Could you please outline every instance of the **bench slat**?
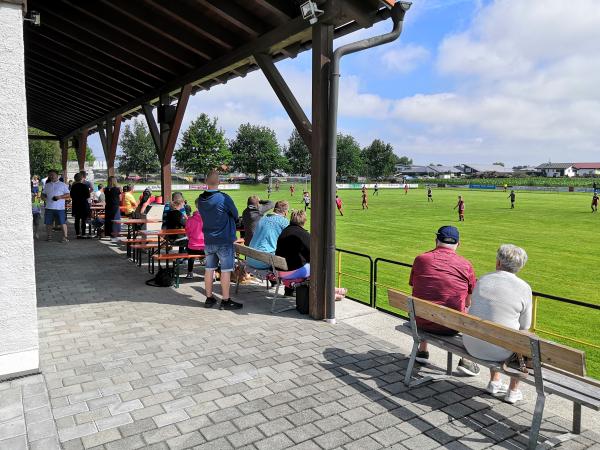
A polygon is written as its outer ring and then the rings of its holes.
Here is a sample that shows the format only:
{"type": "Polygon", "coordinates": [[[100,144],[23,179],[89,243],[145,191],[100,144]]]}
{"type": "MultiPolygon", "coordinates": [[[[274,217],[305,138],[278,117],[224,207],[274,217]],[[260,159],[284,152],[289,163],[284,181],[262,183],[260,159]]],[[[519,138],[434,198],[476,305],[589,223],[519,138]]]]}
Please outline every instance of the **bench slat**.
{"type": "MultiPolygon", "coordinates": [[[[483,320],[455,310],[423,300],[412,297],[400,292],[389,290],[388,295],[391,306],[408,311],[408,297],[413,298],[416,315],[422,318],[496,345],[516,353],[531,357],[530,339],[528,333],[516,330],[488,321],[483,320]]],[[[585,376],[585,353],[581,351],[549,341],[540,339],[540,350],[542,362],[581,376],[585,376]]]]}
{"type": "Polygon", "coordinates": [[[287,264],[285,258],[269,253],[260,251],[246,246],[241,244],[236,243],[234,246],[237,253],[244,255],[248,257],[264,263],[270,265],[272,260],[274,265],[277,270],[288,271],[287,264]]]}

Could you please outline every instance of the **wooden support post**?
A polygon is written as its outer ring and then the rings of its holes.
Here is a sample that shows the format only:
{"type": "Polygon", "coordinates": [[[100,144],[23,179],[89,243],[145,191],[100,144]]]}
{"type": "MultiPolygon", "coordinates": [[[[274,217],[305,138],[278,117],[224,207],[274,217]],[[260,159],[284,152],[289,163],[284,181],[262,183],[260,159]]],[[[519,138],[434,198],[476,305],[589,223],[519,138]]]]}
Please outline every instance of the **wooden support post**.
{"type": "MultiPolygon", "coordinates": [[[[163,198],[163,202],[170,201],[172,181],[171,172],[171,161],[174,149],[192,88],[191,84],[187,84],[181,88],[178,103],[171,118],[168,113],[161,117],[158,125],[152,114],[152,106],[148,104],[141,105],[149,127],[150,133],[153,139],[161,165],[161,191],[163,198]]],[[[170,104],[170,99],[168,95],[164,94],[160,96],[159,107],[168,107],[170,104]]]]}
{"type": "Polygon", "coordinates": [[[260,67],[283,106],[308,148],[311,148],[312,125],[281,74],[277,69],[270,55],[259,53],[254,55],[254,59],[260,67]]]}
{"type": "Polygon", "coordinates": [[[66,183],[67,181],[68,154],[69,144],[68,146],[68,141],[69,140],[65,139],[60,142],[61,152],[62,175],[62,176],[66,183]]]}
{"type": "Polygon", "coordinates": [[[97,127],[106,160],[108,176],[115,176],[115,162],[117,145],[120,134],[120,129],[122,121],[122,114],[115,117],[113,125],[112,120],[99,123],[97,127]]]}
{"type": "MultiPolygon", "coordinates": [[[[327,194],[328,173],[327,168],[327,140],[328,118],[329,80],[329,65],[333,50],[333,26],[319,22],[312,29],[312,125],[311,148],[312,157],[311,180],[312,207],[311,212],[311,274],[311,283],[309,301],[309,315],[315,319],[323,319],[325,315],[326,298],[325,285],[326,255],[328,240],[327,208],[332,208],[334,204],[329,204],[327,194]]],[[[329,270],[335,270],[332,266],[329,270]]]]}
{"type": "Polygon", "coordinates": [[[78,140],[78,148],[76,148],[77,158],[80,171],[84,171],[85,167],[87,144],[88,129],[84,129],[81,133],[78,140]]]}

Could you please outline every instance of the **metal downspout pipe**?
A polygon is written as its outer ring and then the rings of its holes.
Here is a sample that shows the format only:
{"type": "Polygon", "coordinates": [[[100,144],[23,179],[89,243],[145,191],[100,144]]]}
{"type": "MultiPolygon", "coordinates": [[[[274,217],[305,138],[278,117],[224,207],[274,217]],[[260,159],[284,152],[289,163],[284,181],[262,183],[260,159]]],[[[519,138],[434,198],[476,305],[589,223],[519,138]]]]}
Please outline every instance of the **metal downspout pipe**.
{"type": "Polygon", "coordinates": [[[399,37],[402,31],[404,16],[412,4],[408,2],[398,2],[391,8],[391,17],[393,21],[393,28],[391,32],[344,45],[335,50],[331,63],[330,78],[329,117],[327,143],[329,166],[329,181],[326,192],[327,216],[324,218],[327,224],[329,235],[327,240],[326,259],[325,263],[326,271],[325,283],[326,305],[326,322],[335,324],[335,253],[336,211],[334,207],[336,187],[337,139],[337,119],[339,92],[340,64],[341,58],[346,55],[368,49],[394,41],[399,37]]]}

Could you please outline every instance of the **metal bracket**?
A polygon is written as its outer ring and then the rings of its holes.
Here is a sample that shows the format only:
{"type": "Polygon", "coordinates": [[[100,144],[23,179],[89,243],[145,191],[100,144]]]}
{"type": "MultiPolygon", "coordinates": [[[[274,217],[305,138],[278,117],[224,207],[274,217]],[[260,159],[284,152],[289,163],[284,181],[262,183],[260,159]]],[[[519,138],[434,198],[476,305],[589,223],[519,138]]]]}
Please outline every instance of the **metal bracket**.
{"type": "Polygon", "coordinates": [[[534,335],[530,340],[534,372],[535,384],[537,395],[531,428],[530,429],[530,434],[528,448],[532,450],[537,447],[537,441],[543,417],[543,412],[545,404],[545,395],[543,382],[541,358],[539,339],[534,335]]]}

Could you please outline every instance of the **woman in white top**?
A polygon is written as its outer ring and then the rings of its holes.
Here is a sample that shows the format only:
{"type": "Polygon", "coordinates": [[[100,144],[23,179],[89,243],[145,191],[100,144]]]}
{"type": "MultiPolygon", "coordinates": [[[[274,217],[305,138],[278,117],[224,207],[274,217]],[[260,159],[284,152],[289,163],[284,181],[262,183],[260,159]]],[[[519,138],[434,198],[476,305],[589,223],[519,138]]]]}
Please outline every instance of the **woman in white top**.
{"type": "MultiPolygon", "coordinates": [[[[469,314],[517,330],[530,330],[532,316],[532,290],[528,284],[516,275],[524,266],[527,261],[527,254],[523,249],[511,244],[504,244],[498,249],[496,261],[496,271],[482,276],[477,282],[473,293],[469,314]]],[[[511,351],[470,336],[463,335],[463,344],[470,355],[483,360],[500,362],[506,360],[512,355],[511,351]]],[[[511,378],[510,386],[502,383],[500,372],[490,370],[490,381],[487,388],[488,392],[494,395],[505,394],[505,402],[514,403],[523,399],[522,393],[518,388],[519,379],[511,378]]]]}

